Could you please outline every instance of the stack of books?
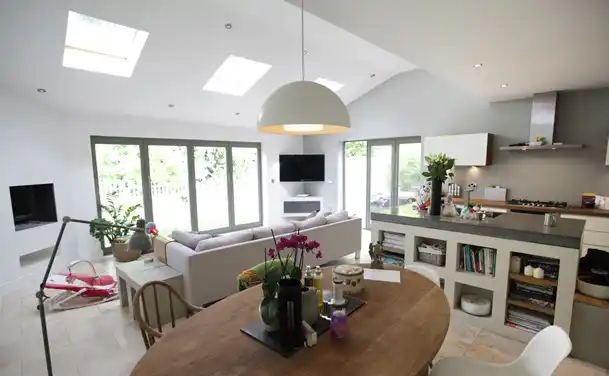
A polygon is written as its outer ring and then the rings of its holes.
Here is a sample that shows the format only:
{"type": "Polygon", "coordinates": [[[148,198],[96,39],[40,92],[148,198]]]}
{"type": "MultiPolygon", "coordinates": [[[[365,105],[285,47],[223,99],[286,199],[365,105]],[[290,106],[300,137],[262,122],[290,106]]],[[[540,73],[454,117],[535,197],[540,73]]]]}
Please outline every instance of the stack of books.
{"type": "Polygon", "coordinates": [[[536,333],[551,325],[552,325],[550,319],[544,316],[532,314],[530,311],[510,306],[507,311],[507,320],[506,325],[533,333],[536,333]]]}
{"type": "Polygon", "coordinates": [[[515,288],[511,289],[509,296],[510,299],[521,301],[525,301],[542,307],[551,308],[555,308],[555,291],[553,287],[545,287],[519,282],[514,283],[515,288]]]}
{"type": "Polygon", "coordinates": [[[496,249],[481,247],[470,245],[462,245],[460,252],[460,269],[469,272],[473,272],[486,275],[493,276],[495,275],[496,256],[496,249]]]}

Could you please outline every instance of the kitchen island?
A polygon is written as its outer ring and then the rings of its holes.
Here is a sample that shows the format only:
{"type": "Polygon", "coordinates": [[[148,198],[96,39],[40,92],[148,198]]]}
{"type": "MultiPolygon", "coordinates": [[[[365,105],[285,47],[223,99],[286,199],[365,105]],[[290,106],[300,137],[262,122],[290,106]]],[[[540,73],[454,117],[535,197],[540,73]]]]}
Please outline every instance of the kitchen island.
{"type": "Polygon", "coordinates": [[[469,321],[473,324],[522,341],[528,341],[535,333],[508,325],[508,308],[524,311],[544,318],[561,327],[568,333],[570,330],[582,235],[585,222],[577,219],[558,218],[556,227],[543,226],[543,216],[529,214],[507,213],[480,221],[462,219],[457,217],[444,217],[413,214],[399,214],[399,208],[372,212],[372,242],[381,241],[389,251],[404,253],[405,264],[421,264],[436,270],[444,282],[445,293],[455,316],[469,321]],[[525,260],[539,257],[557,264],[558,278],[537,279],[518,273],[510,273],[510,263],[513,255],[525,260]],[[524,283],[554,289],[555,304],[549,308],[513,299],[514,286],[524,283]],[[487,298],[492,302],[491,314],[486,316],[474,316],[460,310],[461,295],[473,294],[487,298]],[[446,253],[440,258],[430,260],[428,252],[419,253],[420,244],[439,245],[446,253]],[[483,250],[482,257],[471,257],[470,249],[483,250]]]}

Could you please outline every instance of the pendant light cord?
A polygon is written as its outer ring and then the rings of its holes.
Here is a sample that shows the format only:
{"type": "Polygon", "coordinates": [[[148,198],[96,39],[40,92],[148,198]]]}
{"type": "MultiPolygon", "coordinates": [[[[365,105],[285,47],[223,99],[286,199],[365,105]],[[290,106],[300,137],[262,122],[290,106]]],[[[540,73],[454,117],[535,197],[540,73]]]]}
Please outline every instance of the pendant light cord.
{"type": "Polygon", "coordinates": [[[306,80],[305,79],[305,58],[304,37],[304,0],[301,0],[301,67],[302,81],[306,80]]]}

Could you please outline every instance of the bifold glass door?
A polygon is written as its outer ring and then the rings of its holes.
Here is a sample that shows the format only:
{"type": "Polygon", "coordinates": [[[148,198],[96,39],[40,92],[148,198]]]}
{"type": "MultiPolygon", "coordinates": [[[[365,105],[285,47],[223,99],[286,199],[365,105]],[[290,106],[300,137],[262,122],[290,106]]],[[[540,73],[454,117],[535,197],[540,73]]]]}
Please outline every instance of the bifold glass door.
{"type": "Polygon", "coordinates": [[[411,138],[355,141],[344,142],[344,208],[351,214],[362,217],[362,227],[369,228],[371,219],[371,212],[398,207],[400,212],[406,213],[414,211],[413,206],[417,188],[424,182],[421,172],[422,162],[420,137],[411,138]]]}
{"type": "Polygon", "coordinates": [[[214,142],[186,140],[113,138],[91,137],[96,192],[98,204],[108,205],[108,194],[116,205],[142,205],[136,213],[148,221],[154,221],[161,232],[168,234],[175,229],[205,231],[215,233],[262,225],[260,145],[255,143],[214,142]]]}

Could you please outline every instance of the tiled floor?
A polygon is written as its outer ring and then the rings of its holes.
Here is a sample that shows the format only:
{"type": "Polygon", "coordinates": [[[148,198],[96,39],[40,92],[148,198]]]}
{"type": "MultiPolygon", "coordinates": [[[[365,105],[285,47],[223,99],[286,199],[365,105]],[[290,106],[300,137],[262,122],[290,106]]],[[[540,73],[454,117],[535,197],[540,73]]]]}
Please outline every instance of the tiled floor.
{"type": "MultiPolygon", "coordinates": [[[[48,313],[48,324],[55,376],[97,376],[128,375],[133,366],[145,351],[139,330],[125,310],[121,309],[118,300],[106,304],[68,311],[48,313]]],[[[0,376],[41,376],[46,374],[43,348],[40,330],[40,323],[34,295],[44,267],[43,262],[26,269],[22,278],[0,288],[0,376]]],[[[492,362],[508,362],[516,358],[524,348],[525,344],[499,336],[485,330],[454,321],[451,326],[445,342],[436,359],[464,356],[492,362]]],[[[562,363],[555,375],[608,376],[609,372],[580,361],[569,358],[562,363]]],[[[97,265],[100,270],[113,273],[113,261],[108,259],[97,265]]],[[[364,231],[363,244],[366,251],[370,234],[364,231]]]]}

